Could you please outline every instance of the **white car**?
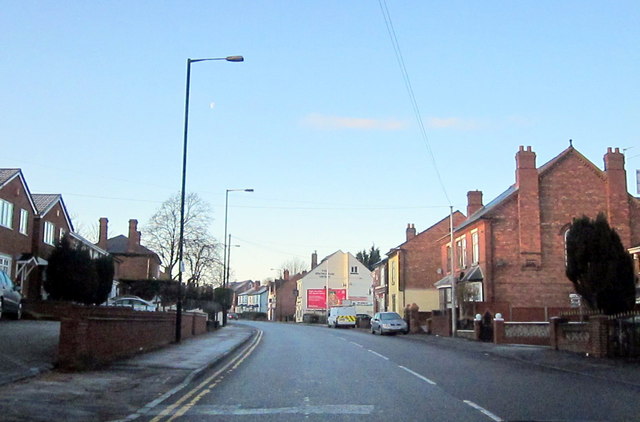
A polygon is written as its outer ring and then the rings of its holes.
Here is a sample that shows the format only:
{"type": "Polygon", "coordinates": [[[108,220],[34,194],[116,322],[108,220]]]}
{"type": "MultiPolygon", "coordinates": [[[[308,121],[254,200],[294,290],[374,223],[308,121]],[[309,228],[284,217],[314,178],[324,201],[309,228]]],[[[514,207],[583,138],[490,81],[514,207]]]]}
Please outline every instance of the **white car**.
{"type": "Polygon", "coordinates": [[[135,296],[127,296],[125,297],[117,297],[113,299],[109,302],[109,306],[129,307],[135,310],[140,311],[157,311],[158,309],[156,305],[139,297],[135,296]]]}

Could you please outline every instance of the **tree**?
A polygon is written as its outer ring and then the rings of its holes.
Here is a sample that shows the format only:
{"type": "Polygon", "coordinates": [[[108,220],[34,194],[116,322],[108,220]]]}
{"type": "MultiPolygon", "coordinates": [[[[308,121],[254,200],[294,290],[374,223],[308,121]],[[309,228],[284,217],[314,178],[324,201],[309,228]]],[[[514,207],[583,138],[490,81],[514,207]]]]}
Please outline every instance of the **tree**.
{"type": "Polygon", "coordinates": [[[303,260],[299,258],[295,257],[283,262],[280,266],[281,272],[280,277],[282,277],[282,271],[288,270],[290,275],[300,274],[308,269],[308,264],[303,260]]]}
{"type": "Polygon", "coordinates": [[[228,311],[232,304],[234,290],[233,289],[221,287],[213,289],[213,300],[221,306],[224,311],[228,311]]]}
{"type": "Polygon", "coordinates": [[[72,301],[87,304],[100,304],[106,300],[111,289],[114,271],[112,258],[108,256],[93,260],[86,248],[74,248],[66,235],[56,246],[48,259],[47,278],[44,283],[44,288],[53,300],[72,301]]]}
{"type": "Polygon", "coordinates": [[[380,261],[380,253],[379,248],[377,248],[373,244],[371,248],[367,253],[366,249],[356,254],[356,259],[367,267],[370,271],[373,270],[375,264],[380,261]]]}
{"type": "Polygon", "coordinates": [[[97,287],[95,293],[94,303],[99,304],[105,302],[108,298],[113,286],[113,280],[115,272],[112,255],[105,255],[94,260],[95,270],[96,268],[97,287]]]}
{"type": "Polygon", "coordinates": [[[566,275],[574,285],[576,293],[580,294],[589,307],[594,310],[600,310],[609,315],[627,311],[633,308],[635,301],[635,279],[632,258],[624,248],[618,234],[609,225],[604,214],[600,213],[593,221],[586,216],[573,220],[566,237],[566,251],[567,257],[566,275]]]}
{"type": "MultiPolygon", "coordinates": [[[[221,264],[218,258],[219,246],[209,234],[208,230],[211,220],[211,207],[195,193],[186,194],[185,203],[184,232],[183,255],[186,268],[187,281],[198,283],[206,277],[212,283],[219,272],[214,269],[221,264]]],[[[177,279],[178,274],[181,194],[177,194],[164,202],[158,211],[153,215],[145,228],[146,245],[158,254],[163,264],[165,272],[173,279],[177,279]]]]}

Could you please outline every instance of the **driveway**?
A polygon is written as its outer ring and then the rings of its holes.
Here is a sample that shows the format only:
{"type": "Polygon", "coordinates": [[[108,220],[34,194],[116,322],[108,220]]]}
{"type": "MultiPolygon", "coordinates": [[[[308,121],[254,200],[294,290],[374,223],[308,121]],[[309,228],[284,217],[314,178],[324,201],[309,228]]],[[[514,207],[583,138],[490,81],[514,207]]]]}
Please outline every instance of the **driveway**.
{"type": "Polygon", "coordinates": [[[12,382],[19,379],[52,369],[57,357],[60,323],[56,321],[10,320],[0,320],[0,385],[12,382]]]}

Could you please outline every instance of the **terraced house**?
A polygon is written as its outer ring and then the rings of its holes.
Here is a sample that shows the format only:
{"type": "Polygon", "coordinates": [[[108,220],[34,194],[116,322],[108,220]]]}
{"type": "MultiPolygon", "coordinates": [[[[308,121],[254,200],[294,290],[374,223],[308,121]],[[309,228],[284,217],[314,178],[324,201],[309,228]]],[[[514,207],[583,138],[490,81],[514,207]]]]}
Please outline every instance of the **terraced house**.
{"type": "Polygon", "coordinates": [[[460,290],[466,295],[465,301],[474,305],[468,313],[501,312],[508,320],[545,320],[572,306],[570,295],[574,293],[573,284],[565,277],[565,237],[573,218],[585,215],[594,219],[601,211],[607,216],[609,223],[620,235],[623,245],[630,251],[637,250],[640,245],[640,200],[628,193],[624,156],[619,149],[609,148],[604,156],[604,170],[600,169],[571,145],[556,157],[540,167],[536,166],[536,153],[529,147],[521,147],[516,155],[515,183],[487,204],[483,205],[481,191],[469,194],[468,218],[454,228],[454,246],[447,237],[440,240],[441,266],[445,275],[437,285],[441,292],[440,308],[450,307],[451,276],[455,276],[460,290]],[[450,263],[450,255],[453,250],[455,260],[453,272],[450,263]]]}

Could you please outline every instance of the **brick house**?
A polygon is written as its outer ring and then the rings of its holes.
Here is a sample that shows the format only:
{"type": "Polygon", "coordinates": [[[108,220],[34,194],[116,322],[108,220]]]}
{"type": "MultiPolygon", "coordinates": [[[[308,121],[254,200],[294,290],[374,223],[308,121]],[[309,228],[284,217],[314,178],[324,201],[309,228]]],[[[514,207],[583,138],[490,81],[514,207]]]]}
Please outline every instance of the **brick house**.
{"type": "MultiPolygon", "coordinates": [[[[626,249],[640,245],[640,200],[628,194],[623,154],[617,149],[609,148],[604,157],[604,171],[600,169],[571,146],[541,167],[536,167],[536,155],[530,147],[521,147],[516,155],[516,182],[487,205],[482,205],[482,192],[469,192],[468,218],[454,228],[454,273],[458,281],[458,290],[466,294],[466,300],[475,304],[470,313],[501,312],[507,319],[524,321],[546,319],[571,305],[570,294],[574,293],[572,283],[565,277],[565,236],[573,218],[585,215],[594,218],[600,211],[605,213],[611,226],[617,230],[626,249]]],[[[451,270],[450,263],[451,244],[447,237],[440,241],[442,267],[447,275],[436,284],[441,291],[441,308],[450,307],[451,270]]]]}
{"type": "Polygon", "coordinates": [[[129,220],[129,231],[128,236],[120,235],[112,238],[108,238],[108,218],[100,218],[100,222],[98,246],[111,254],[118,263],[116,266],[114,276],[116,280],[134,280],[157,279],[161,278],[161,273],[160,269],[161,261],[158,255],[149,249],[141,245],[141,234],[137,229],[138,220],[133,219],[129,220]]]}
{"type": "MultiPolygon", "coordinates": [[[[438,271],[440,267],[440,250],[432,246],[441,238],[450,232],[450,215],[421,232],[416,234],[415,224],[408,224],[406,231],[406,238],[405,242],[387,252],[387,274],[388,278],[387,293],[388,297],[384,300],[387,304],[387,310],[397,312],[403,315],[404,309],[407,305],[417,304],[422,311],[430,311],[439,307],[439,301],[438,290],[434,285],[441,277],[438,271]]],[[[454,225],[461,223],[466,218],[461,212],[455,211],[452,216],[454,225]]]]}
{"type": "Polygon", "coordinates": [[[293,276],[290,276],[289,271],[285,269],[281,278],[273,281],[272,288],[274,291],[273,297],[275,301],[271,320],[278,321],[293,321],[295,317],[297,292],[297,281],[301,279],[307,272],[299,273],[293,276]]]}
{"type": "Polygon", "coordinates": [[[0,169],[0,269],[5,270],[21,289],[23,296],[30,300],[38,300],[42,298],[42,283],[46,274],[47,260],[57,243],[63,236],[68,235],[73,245],[88,248],[92,256],[105,255],[105,251],[95,246],[75,232],[61,194],[31,194],[21,169],[0,169]]]}

